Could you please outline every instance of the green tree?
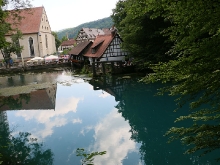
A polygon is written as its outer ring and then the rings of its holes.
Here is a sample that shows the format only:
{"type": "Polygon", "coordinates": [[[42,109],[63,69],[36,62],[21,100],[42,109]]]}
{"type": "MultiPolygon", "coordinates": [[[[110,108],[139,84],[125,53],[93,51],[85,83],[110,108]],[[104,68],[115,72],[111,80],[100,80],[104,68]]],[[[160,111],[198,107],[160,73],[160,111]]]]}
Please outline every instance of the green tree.
{"type": "Polygon", "coordinates": [[[58,37],[57,33],[52,31],[52,35],[56,38],[55,39],[56,50],[58,50],[58,48],[61,44],[61,42],[58,38],[58,37]]]}
{"type": "MultiPolygon", "coordinates": [[[[5,45],[1,50],[2,55],[3,53],[3,57],[6,63],[9,64],[9,61],[11,57],[11,53],[15,53],[16,54],[21,53],[22,49],[23,51],[23,46],[20,46],[19,43],[19,39],[23,38],[22,37],[22,33],[18,30],[15,34],[11,35],[11,42],[6,41],[5,44],[5,45]]],[[[6,66],[7,68],[7,65],[6,66]]]]}
{"type": "Polygon", "coordinates": [[[174,44],[170,49],[168,53],[171,55],[177,55],[177,59],[151,66],[156,73],[157,74],[149,74],[143,81],[150,82],[161,81],[168,84],[166,88],[161,89],[161,94],[167,92],[171,95],[176,95],[180,97],[177,100],[179,106],[181,107],[187,103],[192,112],[188,115],[179,117],[176,121],[188,120],[194,123],[189,127],[173,127],[165,134],[170,136],[170,140],[179,139],[185,144],[192,147],[185,153],[192,153],[197,151],[201,151],[204,154],[220,148],[220,126],[219,122],[220,118],[220,95],[219,93],[220,87],[219,83],[220,73],[219,69],[220,59],[219,55],[220,49],[219,45],[220,41],[219,29],[220,25],[219,14],[220,16],[220,2],[213,0],[205,1],[201,0],[195,1],[190,0],[182,1],[173,1],[169,0],[157,1],[156,0],[148,1],[141,1],[147,5],[147,8],[141,12],[152,12],[151,18],[157,18],[161,16],[173,23],[165,31],[165,33],[174,44]]]}
{"type": "Polygon", "coordinates": [[[9,131],[9,125],[7,119],[7,115],[5,111],[1,111],[0,114],[1,118],[0,125],[1,129],[0,130],[0,162],[2,162],[2,164],[6,164],[15,165],[13,164],[32,165],[36,164],[45,165],[52,165],[53,163],[53,157],[54,155],[50,149],[46,149],[46,151],[43,147],[43,143],[39,143],[36,138],[31,138],[31,134],[27,132],[21,132],[20,131],[18,135],[12,135],[14,134],[13,130],[9,131]]]}
{"type": "Polygon", "coordinates": [[[67,55],[71,49],[64,49],[62,54],[67,55]]]}
{"type": "Polygon", "coordinates": [[[30,1],[28,0],[15,1],[13,0],[0,0],[0,25],[1,23],[0,30],[0,50],[9,47],[14,43],[11,44],[7,41],[6,40],[5,35],[8,34],[15,34],[16,31],[17,33],[17,29],[13,29],[11,25],[7,21],[8,16],[9,18],[9,13],[10,13],[10,18],[11,16],[14,21],[13,24],[15,24],[19,22],[21,18],[19,15],[19,9],[21,9],[31,7],[30,1]],[[7,10],[6,10],[8,5],[10,5],[11,8],[14,9],[13,12],[10,12],[7,10]]]}
{"type": "Polygon", "coordinates": [[[6,1],[2,0],[0,0],[0,25],[1,23],[0,30],[0,49],[2,49],[5,45],[6,47],[6,43],[5,34],[7,34],[11,28],[10,29],[10,24],[9,24],[6,22],[7,12],[6,13],[3,7],[6,6],[6,1]]]}
{"type": "Polygon", "coordinates": [[[19,133],[19,136],[15,137],[8,133],[8,137],[4,137],[5,134],[1,134],[0,141],[0,151],[1,155],[0,159],[3,164],[17,164],[30,165],[35,164],[48,165],[52,165],[53,163],[53,154],[51,150],[50,149],[44,150],[43,148],[43,144],[37,142],[37,139],[31,138],[30,139],[31,134],[29,133],[19,133]]]}
{"type": "Polygon", "coordinates": [[[15,109],[17,110],[22,109],[22,102],[26,104],[28,104],[30,100],[30,94],[19,94],[18,97],[10,96],[6,97],[2,96],[0,96],[0,108],[4,106],[8,106],[10,110],[15,110],[15,109]]]}
{"type": "Polygon", "coordinates": [[[63,36],[61,40],[61,44],[63,41],[67,41],[68,40],[67,36],[63,36]]]}
{"type": "Polygon", "coordinates": [[[94,152],[88,153],[84,150],[86,149],[81,148],[77,148],[76,152],[76,156],[80,156],[81,157],[81,161],[82,165],[94,165],[93,161],[94,161],[95,156],[101,155],[99,156],[106,154],[106,151],[98,152],[94,152]]]}
{"type": "Polygon", "coordinates": [[[164,18],[160,17],[153,20],[149,17],[151,16],[150,12],[146,12],[138,14],[134,14],[139,12],[139,10],[145,10],[146,4],[137,5],[136,1],[132,0],[127,0],[125,1],[121,0],[116,4],[116,8],[113,11],[112,17],[113,21],[121,36],[124,42],[122,44],[123,48],[127,50],[130,54],[130,56],[134,57],[136,65],[143,69],[147,68],[150,65],[148,64],[157,63],[160,61],[168,61],[172,57],[166,54],[165,54],[169,49],[173,42],[168,42],[168,38],[162,35],[162,31],[170,25],[170,21],[164,21],[164,18]]]}

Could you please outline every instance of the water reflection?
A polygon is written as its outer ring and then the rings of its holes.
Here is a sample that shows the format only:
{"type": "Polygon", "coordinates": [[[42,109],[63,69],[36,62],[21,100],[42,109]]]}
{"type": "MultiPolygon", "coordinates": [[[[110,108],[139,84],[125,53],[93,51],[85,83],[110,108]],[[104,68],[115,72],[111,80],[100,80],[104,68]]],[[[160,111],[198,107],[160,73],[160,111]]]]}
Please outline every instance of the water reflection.
{"type": "Polygon", "coordinates": [[[54,156],[53,152],[49,149],[47,149],[43,148],[43,144],[37,142],[37,139],[31,138],[30,139],[31,134],[27,132],[19,132],[19,134],[15,136],[13,135],[13,131],[9,131],[9,125],[7,119],[7,115],[5,111],[0,111],[0,160],[1,164],[23,164],[21,165],[29,164],[33,164],[52,165],[53,163],[53,156],[54,156]]]}
{"type": "MultiPolygon", "coordinates": [[[[53,164],[57,165],[64,164],[80,164],[80,158],[76,156],[76,152],[77,148],[83,148],[90,153],[97,151],[107,151],[106,154],[95,158],[94,165],[110,165],[114,164],[133,165],[156,164],[169,164],[174,165],[178,164],[182,165],[189,164],[217,164],[208,157],[200,158],[196,155],[183,155],[185,148],[177,142],[171,144],[167,144],[167,138],[163,136],[170,127],[175,126],[173,122],[175,118],[188,112],[186,109],[176,113],[172,112],[176,108],[172,97],[155,97],[154,95],[161,84],[146,85],[138,82],[139,77],[128,76],[120,77],[103,77],[100,79],[93,79],[77,75],[65,71],[63,72],[48,73],[32,74],[24,75],[21,80],[13,76],[14,86],[2,84],[0,89],[0,93],[4,93],[4,89],[19,87],[20,90],[24,86],[30,89],[25,99],[17,93],[22,103],[22,108],[16,107],[6,108],[14,111],[7,111],[8,121],[10,129],[16,128],[13,136],[18,135],[18,132],[30,132],[32,138],[36,138],[45,144],[53,152],[54,156],[53,164]],[[37,107],[24,108],[26,102],[30,103],[32,99],[37,100],[38,98],[52,107],[43,108],[43,103],[37,107]],[[49,88],[54,88],[53,92],[47,92],[49,88]],[[42,92],[38,95],[31,94],[33,92],[42,92]],[[42,99],[46,97],[46,94],[48,99],[42,99]]],[[[5,105],[9,106],[9,102],[5,101],[5,105]]],[[[7,82],[8,76],[3,80],[7,82]]],[[[12,99],[12,103],[17,102],[12,99]]],[[[3,98],[10,97],[5,95],[3,98]]]]}
{"type": "Polygon", "coordinates": [[[42,109],[49,110],[55,110],[56,92],[56,84],[51,84],[46,87],[40,87],[41,84],[39,84],[32,86],[28,85],[24,87],[17,87],[1,88],[0,91],[1,94],[5,94],[7,96],[0,96],[0,110],[22,110],[20,109],[27,110],[35,110],[39,109],[44,110],[42,109]],[[8,96],[11,92],[13,95],[8,96]],[[41,88],[37,90],[37,86],[41,88]],[[30,92],[31,93],[26,93],[26,92],[30,92]]]}
{"type": "MultiPolygon", "coordinates": [[[[120,131],[114,130],[121,135],[127,135],[127,141],[122,139],[122,143],[126,141],[127,146],[122,147],[125,149],[115,155],[119,156],[124,153],[129,154],[125,151],[129,146],[129,141],[132,138],[132,142],[141,143],[139,151],[141,155],[141,160],[143,160],[144,164],[217,164],[214,159],[213,155],[207,155],[201,158],[196,154],[192,155],[184,155],[186,148],[178,142],[174,142],[171,144],[167,144],[167,138],[163,136],[167,130],[172,127],[177,125],[174,124],[174,120],[179,116],[184,115],[188,113],[188,109],[186,108],[174,113],[173,110],[176,109],[174,98],[167,96],[160,97],[155,95],[157,91],[161,86],[161,84],[151,84],[147,85],[142,83],[137,83],[137,78],[128,79],[110,77],[110,81],[108,77],[104,77],[105,80],[102,79],[98,80],[94,80],[90,82],[94,87],[95,90],[103,90],[116,97],[115,98],[119,101],[116,107],[125,120],[129,122],[128,128],[124,130],[130,129],[129,133],[121,130],[120,131]]],[[[97,148],[102,150],[106,147],[108,152],[108,145],[117,148],[118,143],[114,142],[115,146],[111,144],[110,135],[106,132],[107,137],[102,138],[106,140],[99,143],[98,146],[105,146],[103,147],[97,148]]],[[[123,160],[123,164],[139,164],[142,162],[131,162],[135,160],[127,159],[123,159],[127,155],[123,155],[119,160],[123,160]]],[[[112,131],[110,134],[115,136],[120,142],[120,136],[115,135],[112,131]]],[[[109,123],[102,122],[105,128],[109,123]]],[[[120,162],[115,162],[111,164],[120,164],[120,162]]],[[[183,126],[188,123],[182,123],[182,127],[183,126]]],[[[215,157],[219,156],[215,153],[215,157]]],[[[114,121],[113,124],[118,123],[114,121]]],[[[108,116],[108,119],[112,118],[108,116]]],[[[119,123],[118,126],[120,128],[119,123]]],[[[134,149],[134,147],[130,149],[134,149]]]]}
{"type": "Polygon", "coordinates": [[[130,76],[118,77],[113,76],[109,77],[110,76],[103,76],[105,77],[101,77],[98,79],[92,79],[88,82],[93,86],[93,90],[103,90],[115,97],[116,102],[117,101],[120,101],[122,98],[123,91],[125,90],[127,84],[131,81],[130,76]]]}

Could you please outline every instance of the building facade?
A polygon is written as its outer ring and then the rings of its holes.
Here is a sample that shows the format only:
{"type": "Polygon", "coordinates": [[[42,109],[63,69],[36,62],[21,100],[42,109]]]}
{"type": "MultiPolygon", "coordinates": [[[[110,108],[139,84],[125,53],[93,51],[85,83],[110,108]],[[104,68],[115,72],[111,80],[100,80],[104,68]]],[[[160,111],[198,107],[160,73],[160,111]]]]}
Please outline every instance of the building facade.
{"type": "MultiPolygon", "coordinates": [[[[18,44],[24,48],[20,54],[12,54],[12,58],[14,59],[18,59],[18,60],[22,58],[24,59],[28,59],[34,57],[42,57],[46,55],[56,53],[55,38],[52,34],[52,33],[48,18],[45,10],[44,7],[37,7],[35,8],[26,9],[22,9],[19,13],[22,19],[20,20],[18,24],[13,24],[14,23],[12,18],[8,17],[7,21],[12,25],[12,28],[16,28],[20,30],[23,34],[22,39],[19,39],[18,44]]],[[[6,38],[8,42],[9,41],[11,40],[10,34],[6,34],[6,38]]],[[[3,56],[0,52],[0,59],[3,59],[3,56]]]]}
{"type": "Polygon", "coordinates": [[[122,40],[115,30],[111,32],[113,33],[109,34],[101,35],[97,36],[90,48],[86,53],[84,56],[88,58],[89,58],[90,64],[91,64],[98,61],[102,62],[106,61],[104,62],[110,61],[108,62],[114,61],[123,62],[125,61],[125,57],[128,56],[128,52],[124,51],[121,47],[122,40]]]}

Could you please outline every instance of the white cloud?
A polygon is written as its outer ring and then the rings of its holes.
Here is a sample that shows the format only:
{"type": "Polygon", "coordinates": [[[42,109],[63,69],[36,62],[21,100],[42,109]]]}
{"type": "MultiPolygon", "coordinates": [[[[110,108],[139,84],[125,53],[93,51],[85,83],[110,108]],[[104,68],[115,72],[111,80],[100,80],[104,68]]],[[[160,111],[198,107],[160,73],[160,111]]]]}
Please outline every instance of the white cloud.
{"type": "Polygon", "coordinates": [[[68,122],[63,116],[69,113],[69,112],[73,112],[76,113],[77,109],[78,102],[84,99],[82,98],[77,98],[71,97],[73,98],[60,98],[58,102],[57,101],[56,110],[54,111],[50,110],[34,111],[36,110],[31,111],[21,110],[16,112],[16,116],[20,116],[24,118],[26,120],[34,119],[38,123],[44,124],[44,129],[42,130],[37,130],[36,135],[32,135],[34,136],[38,136],[40,138],[44,138],[50,135],[52,135],[54,126],[55,127],[59,127],[64,126],[68,122]],[[63,105],[64,103],[65,105],[65,106],[63,105]]]}
{"type": "Polygon", "coordinates": [[[103,164],[107,165],[118,164],[116,165],[122,164],[121,161],[126,158],[127,154],[130,152],[137,152],[136,144],[135,142],[130,140],[131,134],[129,131],[130,129],[128,122],[124,121],[119,114],[115,108],[114,110],[103,119],[100,122],[100,123],[95,126],[95,134],[94,136],[95,140],[95,144],[89,149],[92,151],[107,151],[106,155],[98,156],[94,159],[94,164],[99,165],[103,165],[103,164]]]}
{"type": "Polygon", "coordinates": [[[37,136],[41,138],[44,138],[53,134],[53,128],[55,127],[59,127],[64,126],[67,122],[68,121],[64,118],[56,118],[55,120],[45,123],[45,127],[44,129],[37,132],[36,133],[37,136]]]}
{"type": "Polygon", "coordinates": [[[84,128],[80,131],[80,135],[81,133],[84,137],[85,135],[85,134],[89,132],[91,130],[95,128],[92,126],[88,126],[84,128]]]}
{"type": "Polygon", "coordinates": [[[82,121],[82,120],[78,118],[77,119],[73,119],[73,123],[75,124],[76,123],[80,123],[81,125],[82,121]]]}

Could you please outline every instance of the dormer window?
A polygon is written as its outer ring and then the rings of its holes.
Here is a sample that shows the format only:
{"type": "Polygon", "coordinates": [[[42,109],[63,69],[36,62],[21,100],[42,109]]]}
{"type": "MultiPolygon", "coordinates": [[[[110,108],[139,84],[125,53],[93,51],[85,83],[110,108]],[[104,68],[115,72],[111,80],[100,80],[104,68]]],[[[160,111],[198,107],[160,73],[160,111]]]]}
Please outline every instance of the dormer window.
{"type": "Polygon", "coordinates": [[[92,54],[95,54],[95,48],[92,48],[92,54]]]}

